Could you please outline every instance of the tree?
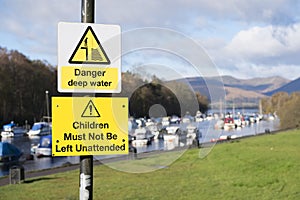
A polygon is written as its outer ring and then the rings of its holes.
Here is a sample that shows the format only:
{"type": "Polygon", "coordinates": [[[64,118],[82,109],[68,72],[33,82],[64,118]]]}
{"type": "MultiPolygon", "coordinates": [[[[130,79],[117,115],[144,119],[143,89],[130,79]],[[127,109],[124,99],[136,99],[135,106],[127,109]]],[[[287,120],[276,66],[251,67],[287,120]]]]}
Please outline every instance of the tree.
{"type": "Polygon", "coordinates": [[[149,117],[149,111],[152,106],[158,104],[162,106],[165,110],[167,115],[169,116],[173,115],[182,116],[187,112],[193,115],[199,110],[202,112],[207,112],[209,102],[207,97],[203,96],[199,93],[194,93],[188,86],[183,83],[172,83],[172,85],[163,82],[156,78],[152,82],[144,85],[138,88],[132,95],[129,100],[130,114],[135,117],[149,117]]]}
{"type": "Polygon", "coordinates": [[[300,101],[300,93],[292,93],[288,99],[285,99],[285,100],[282,106],[279,110],[278,113],[280,120],[280,126],[282,129],[293,128],[300,128],[300,107],[299,109],[300,101]]]}
{"type": "Polygon", "coordinates": [[[275,113],[279,111],[284,105],[285,103],[289,98],[289,97],[288,93],[284,92],[280,92],[273,94],[272,97],[268,98],[263,98],[262,101],[263,112],[266,113],[275,113]]]}
{"type": "Polygon", "coordinates": [[[56,81],[55,79],[56,75],[54,67],[44,62],[38,60],[32,61],[22,54],[17,51],[9,51],[4,48],[0,48],[0,92],[1,96],[0,101],[0,120],[2,124],[12,121],[23,125],[25,120],[32,124],[35,120],[40,120],[42,116],[46,115],[45,92],[47,89],[51,95],[56,93],[56,81]]]}
{"type": "Polygon", "coordinates": [[[158,104],[162,106],[166,111],[167,115],[171,115],[173,114],[180,115],[180,108],[179,103],[176,98],[174,94],[167,88],[158,83],[154,83],[152,82],[148,84],[146,84],[136,90],[133,94],[129,100],[129,106],[130,114],[135,117],[149,117],[149,111],[151,107],[152,106],[158,104]]]}
{"type": "Polygon", "coordinates": [[[288,93],[284,92],[278,92],[273,95],[269,98],[266,98],[262,99],[263,112],[268,113],[277,113],[280,119],[280,128],[284,129],[291,128],[300,128],[300,93],[292,93],[289,97],[288,93]]]}

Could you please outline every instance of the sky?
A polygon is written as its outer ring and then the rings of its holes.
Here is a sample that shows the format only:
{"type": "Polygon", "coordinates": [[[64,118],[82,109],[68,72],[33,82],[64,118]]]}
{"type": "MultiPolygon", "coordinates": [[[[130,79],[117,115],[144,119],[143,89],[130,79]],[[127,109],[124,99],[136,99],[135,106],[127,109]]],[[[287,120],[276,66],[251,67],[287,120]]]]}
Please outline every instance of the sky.
{"type": "MultiPolygon", "coordinates": [[[[293,80],[300,76],[300,1],[296,0],[208,0],[154,0],[150,1],[140,0],[95,0],[95,23],[106,24],[117,24],[121,26],[122,32],[122,67],[123,71],[129,70],[144,71],[140,66],[146,66],[146,73],[157,72],[158,76],[169,77],[175,74],[186,77],[198,75],[231,75],[237,78],[245,79],[259,77],[281,76],[288,79],[293,80]],[[210,74],[201,67],[205,65],[215,69],[210,74]],[[168,71],[175,71],[169,74],[168,71]]],[[[79,23],[81,19],[81,0],[0,0],[0,47],[4,47],[10,50],[17,50],[29,58],[43,60],[54,66],[57,66],[57,44],[58,32],[57,27],[59,22],[74,22],[79,23]]]]}

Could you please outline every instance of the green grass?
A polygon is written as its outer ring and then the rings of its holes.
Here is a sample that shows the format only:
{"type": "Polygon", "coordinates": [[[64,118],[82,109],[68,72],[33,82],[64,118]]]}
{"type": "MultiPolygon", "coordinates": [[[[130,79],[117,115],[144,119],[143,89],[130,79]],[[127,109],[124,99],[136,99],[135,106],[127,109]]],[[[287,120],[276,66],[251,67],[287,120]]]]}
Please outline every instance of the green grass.
{"type": "MultiPolygon", "coordinates": [[[[300,130],[295,130],[273,135],[268,135],[249,138],[230,143],[226,143],[215,146],[209,154],[205,158],[199,159],[199,149],[192,149],[187,151],[175,162],[166,168],[147,173],[127,173],[116,170],[104,165],[94,167],[94,190],[93,194],[95,200],[102,199],[126,199],[130,200],[135,199],[140,199],[144,200],[151,199],[157,200],[166,199],[193,199],[197,200],[202,199],[271,199],[300,199],[300,130]]],[[[18,185],[9,185],[0,187],[0,199],[28,199],[32,200],[37,199],[78,199],[79,185],[79,170],[76,170],[44,177],[29,179],[26,183],[18,185]]],[[[111,165],[116,168],[121,167],[126,170],[130,167],[142,167],[154,165],[157,160],[161,161],[168,157],[168,153],[158,158],[153,157],[129,161],[115,163],[111,165]]]]}

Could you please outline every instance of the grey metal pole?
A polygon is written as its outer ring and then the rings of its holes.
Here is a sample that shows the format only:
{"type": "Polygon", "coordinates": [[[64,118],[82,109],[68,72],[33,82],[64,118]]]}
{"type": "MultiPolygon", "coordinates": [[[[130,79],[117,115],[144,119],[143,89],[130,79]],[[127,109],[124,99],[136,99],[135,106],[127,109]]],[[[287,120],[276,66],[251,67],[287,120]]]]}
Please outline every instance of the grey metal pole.
{"type": "Polygon", "coordinates": [[[95,11],[95,1],[93,0],[82,0],[81,18],[81,22],[86,23],[94,23],[95,19],[94,21],[95,11]]]}
{"type": "MultiPolygon", "coordinates": [[[[92,200],[93,198],[93,158],[92,154],[87,156],[80,156],[80,187],[79,191],[80,195],[80,200],[92,200]]],[[[95,1],[93,0],[82,0],[81,15],[81,22],[84,23],[94,23],[94,19],[95,13],[94,15],[95,5],[95,1]]]]}
{"type": "Polygon", "coordinates": [[[80,187],[79,191],[80,195],[80,200],[92,200],[93,198],[93,156],[91,155],[89,156],[80,156],[80,187]]]}
{"type": "Polygon", "coordinates": [[[45,92],[46,96],[45,94],[46,98],[46,102],[47,112],[47,122],[49,123],[50,122],[50,118],[49,105],[49,100],[48,102],[49,97],[48,96],[49,92],[47,89],[45,92]]]}

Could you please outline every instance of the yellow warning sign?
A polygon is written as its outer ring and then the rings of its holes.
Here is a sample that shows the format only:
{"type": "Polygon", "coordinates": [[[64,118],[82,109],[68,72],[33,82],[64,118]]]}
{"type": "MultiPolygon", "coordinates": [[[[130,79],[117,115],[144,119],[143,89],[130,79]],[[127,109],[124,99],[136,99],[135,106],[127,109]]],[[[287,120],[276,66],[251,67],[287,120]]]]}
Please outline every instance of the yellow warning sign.
{"type": "Polygon", "coordinates": [[[92,100],[90,100],[87,105],[82,114],[81,117],[100,117],[100,115],[92,100]]]}
{"type": "Polygon", "coordinates": [[[52,97],[52,152],[53,156],[70,156],[93,155],[128,154],[128,98],[108,98],[74,97],[52,97]]]}
{"type": "Polygon", "coordinates": [[[100,90],[104,91],[117,89],[119,87],[118,74],[119,73],[118,68],[110,68],[88,67],[80,67],[66,66],[62,66],[61,69],[61,75],[62,77],[60,85],[62,89],[72,89],[81,91],[89,89],[91,93],[95,90],[95,91],[99,89],[100,90]]]}
{"type": "Polygon", "coordinates": [[[71,64],[104,64],[109,65],[110,61],[108,57],[99,40],[93,30],[91,26],[88,26],[86,30],[80,40],[72,54],[69,60],[70,65],[71,64]]]}
{"type": "Polygon", "coordinates": [[[79,23],[74,23],[60,22],[58,25],[58,55],[57,78],[57,87],[59,92],[78,93],[121,93],[121,79],[121,28],[119,25],[105,24],[79,23]]]}

